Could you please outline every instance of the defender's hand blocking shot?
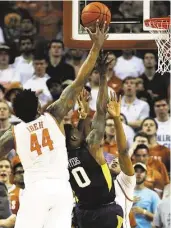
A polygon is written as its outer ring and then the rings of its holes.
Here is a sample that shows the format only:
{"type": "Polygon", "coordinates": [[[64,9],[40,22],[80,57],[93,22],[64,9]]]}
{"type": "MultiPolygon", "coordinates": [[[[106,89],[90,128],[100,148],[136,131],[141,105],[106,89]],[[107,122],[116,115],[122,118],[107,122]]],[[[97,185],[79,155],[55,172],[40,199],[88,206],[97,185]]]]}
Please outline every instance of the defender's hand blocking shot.
{"type": "Polygon", "coordinates": [[[35,93],[30,90],[25,90],[18,93],[13,102],[13,108],[16,116],[20,118],[22,122],[5,132],[0,139],[0,157],[4,156],[12,149],[16,147],[16,151],[18,154],[22,163],[24,170],[25,189],[17,216],[15,228],[71,228],[71,215],[73,204],[72,191],[69,183],[68,162],[64,132],[63,127],[63,118],[73,107],[77,98],[95,65],[97,58],[105,40],[107,39],[106,24],[104,24],[102,29],[100,30],[98,22],[96,24],[96,32],[94,33],[88,30],[93,43],[92,47],[87,58],[84,62],[78,73],[77,77],[73,83],[64,90],[60,98],[47,108],[45,113],[41,115],[38,98],[35,93]]]}

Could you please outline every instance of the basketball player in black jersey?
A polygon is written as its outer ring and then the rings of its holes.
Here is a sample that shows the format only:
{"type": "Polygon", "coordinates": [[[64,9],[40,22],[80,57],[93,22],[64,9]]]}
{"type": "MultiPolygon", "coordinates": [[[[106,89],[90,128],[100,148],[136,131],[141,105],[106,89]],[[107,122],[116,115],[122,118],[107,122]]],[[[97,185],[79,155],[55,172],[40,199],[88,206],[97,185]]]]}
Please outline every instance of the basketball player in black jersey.
{"type": "MultiPolygon", "coordinates": [[[[102,58],[100,63],[98,65],[98,69],[100,73],[100,82],[97,103],[97,110],[92,123],[91,129],[87,129],[90,125],[88,118],[79,122],[78,128],[74,128],[70,125],[65,126],[68,153],[69,157],[69,162],[70,180],[72,188],[78,200],[75,210],[75,213],[79,228],[112,228],[116,227],[118,228],[122,227],[123,213],[121,206],[115,203],[115,190],[111,175],[103,154],[103,150],[101,144],[104,136],[105,126],[105,122],[107,107],[107,86],[106,75],[107,64],[106,59],[102,58]]],[[[120,101],[116,102],[116,97],[112,96],[112,100],[108,103],[108,111],[115,114],[115,122],[122,130],[118,132],[118,137],[122,136],[118,141],[118,146],[121,156],[120,160],[121,166],[125,166],[124,169],[129,175],[133,175],[134,173],[130,159],[126,152],[126,142],[125,137],[120,119],[120,101]]],[[[82,115],[83,120],[86,115],[82,115]]]]}

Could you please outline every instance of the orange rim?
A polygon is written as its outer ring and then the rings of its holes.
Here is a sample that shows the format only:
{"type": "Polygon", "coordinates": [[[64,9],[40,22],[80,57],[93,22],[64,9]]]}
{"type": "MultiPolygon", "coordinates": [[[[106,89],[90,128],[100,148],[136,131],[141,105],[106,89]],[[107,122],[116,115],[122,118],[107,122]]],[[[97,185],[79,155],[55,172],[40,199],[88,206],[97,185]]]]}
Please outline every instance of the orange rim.
{"type": "Polygon", "coordinates": [[[163,18],[155,18],[147,19],[144,21],[146,26],[148,27],[160,29],[166,29],[166,30],[170,28],[171,24],[171,18],[169,17],[165,17],[163,18]]]}

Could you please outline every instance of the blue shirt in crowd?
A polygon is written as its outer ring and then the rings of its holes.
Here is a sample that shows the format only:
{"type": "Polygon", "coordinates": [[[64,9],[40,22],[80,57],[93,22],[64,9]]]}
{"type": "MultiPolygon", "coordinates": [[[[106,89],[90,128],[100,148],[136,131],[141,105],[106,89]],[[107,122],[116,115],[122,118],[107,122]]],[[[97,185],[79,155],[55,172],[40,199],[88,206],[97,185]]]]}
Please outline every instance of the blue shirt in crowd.
{"type": "MultiPolygon", "coordinates": [[[[133,207],[135,206],[140,207],[154,214],[160,201],[160,199],[156,192],[153,191],[153,190],[146,188],[139,190],[134,190],[134,196],[139,197],[140,197],[140,200],[138,202],[134,203],[133,207]]],[[[152,228],[151,221],[147,219],[147,217],[145,215],[141,214],[135,214],[136,221],[137,225],[136,228],[152,228]]]]}

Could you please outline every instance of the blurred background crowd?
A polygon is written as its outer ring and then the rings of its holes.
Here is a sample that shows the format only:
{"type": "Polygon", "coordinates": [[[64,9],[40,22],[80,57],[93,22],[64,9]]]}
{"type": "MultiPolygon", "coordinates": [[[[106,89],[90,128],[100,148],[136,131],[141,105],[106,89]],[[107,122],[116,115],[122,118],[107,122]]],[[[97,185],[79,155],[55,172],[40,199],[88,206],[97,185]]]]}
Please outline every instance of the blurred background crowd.
{"type": "MultiPolygon", "coordinates": [[[[132,163],[139,163],[144,171],[144,176],[140,182],[137,175],[137,187],[140,183],[144,187],[138,191],[135,189],[135,195],[134,202],[130,217],[131,227],[152,227],[153,218],[155,218],[153,224],[160,227],[161,215],[169,200],[164,201],[170,197],[170,161],[171,133],[170,129],[171,123],[169,102],[170,104],[170,74],[161,75],[156,73],[157,63],[157,57],[156,52],[151,51],[121,50],[119,51],[111,50],[108,56],[108,60],[113,59],[109,66],[107,75],[109,92],[113,90],[122,95],[121,110],[122,114],[121,117],[127,140],[129,153],[132,158],[132,163]],[[149,211],[152,215],[152,219],[148,220],[144,214],[144,209],[149,211]],[[150,195],[144,192],[144,188],[151,189],[150,195]],[[156,209],[162,199],[162,203],[156,214],[156,209]],[[144,225],[147,221],[148,226],[144,225]]],[[[88,53],[87,51],[78,49],[71,49],[65,48],[62,39],[62,2],[47,1],[49,2],[14,1],[2,2],[1,0],[0,5],[0,136],[12,125],[19,123],[20,121],[14,114],[12,108],[12,101],[18,92],[24,88],[34,90],[39,98],[43,110],[60,96],[61,92],[75,79],[80,68],[88,53]]],[[[19,206],[19,199],[24,187],[23,175],[24,171],[15,150],[12,150],[7,157],[0,160],[0,196],[1,200],[0,209],[0,228],[1,226],[1,219],[7,219],[11,213],[17,214],[19,206]],[[10,201],[10,208],[8,202],[8,196],[10,201]]],[[[109,116],[106,120],[105,138],[103,147],[106,159],[112,172],[112,162],[114,158],[118,156],[115,134],[115,128],[113,120],[109,116]]],[[[89,81],[84,88],[90,93],[89,104],[90,110],[88,115],[92,118],[96,110],[96,102],[99,84],[99,72],[95,67],[90,76],[89,81]]],[[[70,123],[77,126],[79,116],[77,111],[78,107],[76,103],[74,109],[70,111],[64,119],[65,123],[70,123]]],[[[170,225],[170,215],[168,209],[168,214],[167,220],[170,225]]],[[[121,14],[124,7],[120,6],[121,14]]]]}

